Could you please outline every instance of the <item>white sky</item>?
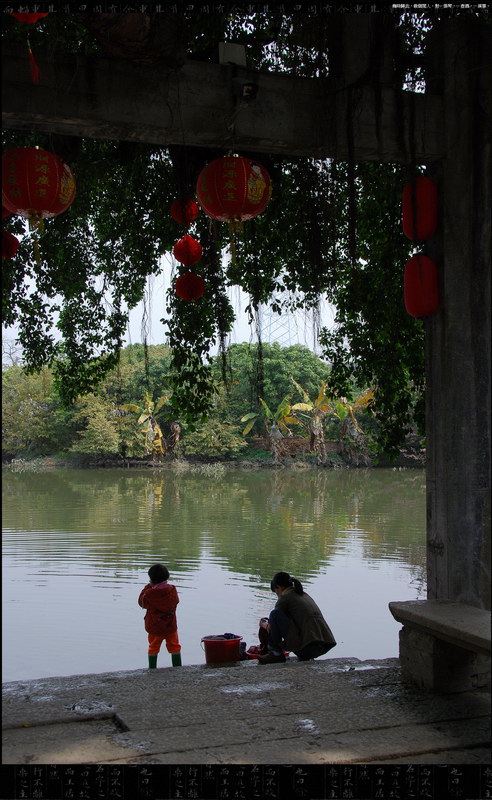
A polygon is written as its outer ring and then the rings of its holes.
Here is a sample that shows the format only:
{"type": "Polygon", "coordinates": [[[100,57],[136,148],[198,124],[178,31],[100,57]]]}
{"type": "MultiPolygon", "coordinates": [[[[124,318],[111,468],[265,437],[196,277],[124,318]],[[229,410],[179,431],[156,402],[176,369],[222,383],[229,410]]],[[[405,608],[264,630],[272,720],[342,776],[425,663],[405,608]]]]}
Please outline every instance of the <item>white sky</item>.
{"type": "MultiPolygon", "coordinates": [[[[163,259],[163,270],[159,275],[150,277],[147,282],[146,299],[130,312],[126,341],[134,343],[143,341],[142,324],[146,311],[148,329],[147,344],[160,344],[165,342],[167,329],[159,320],[166,317],[166,294],[174,274],[172,257],[166,255],[163,259]]],[[[278,341],[282,346],[301,344],[315,351],[313,316],[312,312],[300,310],[296,313],[273,314],[265,308],[261,310],[262,338],[264,342],[278,341]]],[[[233,329],[229,336],[230,343],[256,342],[256,330],[248,324],[248,315],[245,310],[249,302],[249,298],[238,285],[228,289],[228,295],[236,317],[233,329]]],[[[333,327],[334,309],[327,301],[321,301],[320,320],[322,326],[333,327]]]]}
{"type": "MultiPolygon", "coordinates": [[[[147,318],[147,343],[151,345],[166,343],[167,328],[159,321],[166,316],[166,294],[171,281],[175,280],[177,263],[169,252],[162,259],[162,270],[158,275],[150,276],[147,280],[144,300],[130,312],[125,342],[135,344],[143,341],[143,324],[147,318]]],[[[260,313],[262,332],[262,341],[266,343],[278,342],[282,346],[300,344],[319,354],[319,350],[315,337],[315,326],[312,312],[300,310],[295,313],[274,314],[264,307],[260,313]]],[[[255,328],[249,326],[246,308],[249,303],[249,298],[238,285],[228,289],[229,299],[234,310],[236,319],[232,330],[228,338],[228,344],[257,341],[255,328]]],[[[327,301],[322,300],[320,304],[320,326],[332,327],[335,310],[327,301]]],[[[17,335],[16,326],[9,328],[2,328],[2,336],[4,343],[13,343],[17,335]]],[[[217,345],[211,349],[213,354],[218,350],[217,345]]],[[[55,335],[59,332],[53,327],[52,331],[55,335]]]]}

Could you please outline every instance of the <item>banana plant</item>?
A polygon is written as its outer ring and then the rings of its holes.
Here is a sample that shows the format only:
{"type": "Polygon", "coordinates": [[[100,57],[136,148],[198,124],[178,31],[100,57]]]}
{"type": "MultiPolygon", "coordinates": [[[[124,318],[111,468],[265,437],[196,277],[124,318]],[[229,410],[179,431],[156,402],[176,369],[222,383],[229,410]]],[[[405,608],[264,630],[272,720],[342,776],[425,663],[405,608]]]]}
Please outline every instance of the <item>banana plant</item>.
{"type": "Polygon", "coordinates": [[[371,464],[364,433],[357,420],[357,414],[367,409],[374,400],[374,388],[368,388],[350,402],[345,398],[341,398],[332,406],[331,413],[341,421],[339,432],[339,441],[340,451],[351,464],[357,466],[366,466],[371,464]]]}
{"type": "Polygon", "coordinates": [[[315,401],[311,401],[306,391],[291,377],[291,381],[303,398],[303,402],[292,405],[292,411],[299,413],[303,417],[309,411],[309,426],[311,430],[315,427],[318,427],[319,422],[325,414],[330,414],[335,416],[341,420],[350,417],[351,424],[356,431],[360,433],[362,432],[356,418],[357,413],[366,409],[374,401],[374,388],[368,388],[352,401],[350,402],[345,398],[334,400],[326,396],[326,382],[322,383],[317,397],[315,401]]]}
{"type": "Polygon", "coordinates": [[[325,414],[329,412],[331,408],[331,402],[326,395],[326,381],[322,382],[318,395],[315,401],[311,401],[306,391],[291,377],[291,381],[301,395],[303,402],[292,404],[292,411],[297,412],[301,412],[301,416],[305,416],[305,412],[309,412],[309,419],[320,418],[325,414]]]}
{"type": "Polygon", "coordinates": [[[350,417],[350,423],[344,426],[347,430],[351,428],[361,435],[363,433],[357,421],[356,414],[367,409],[374,400],[375,393],[373,388],[368,388],[352,401],[350,402],[345,398],[341,398],[331,407],[331,412],[341,420],[350,417]]]}
{"type": "Polygon", "coordinates": [[[292,432],[288,425],[299,425],[300,422],[292,411],[291,399],[292,397],[292,392],[284,397],[280,402],[275,411],[271,411],[261,396],[260,399],[261,407],[259,411],[252,411],[241,418],[241,422],[246,422],[247,424],[242,433],[243,437],[247,435],[255,423],[259,419],[263,419],[265,427],[265,433],[270,442],[274,439],[281,439],[284,432],[288,436],[292,436],[292,432]]]}
{"type": "Polygon", "coordinates": [[[157,455],[165,455],[166,451],[166,443],[160,427],[154,416],[162,407],[168,403],[170,395],[164,395],[154,403],[150,394],[146,391],[143,406],[130,403],[120,405],[121,410],[132,412],[138,414],[138,424],[143,426],[141,431],[144,433],[148,452],[157,455]]]}
{"type": "Polygon", "coordinates": [[[263,418],[265,427],[266,437],[269,442],[271,452],[273,457],[274,463],[278,463],[284,453],[284,448],[282,444],[283,431],[289,436],[293,436],[289,426],[291,424],[300,424],[296,416],[292,414],[291,397],[291,393],[284,397],[278,406],[275,412],[272,412],[263,399],[260,397],[261,408],[259,412],[252,412],[242,417],[240,422],[248,422],[242,433],[244,436],[250,431],[259,417],[263,418]]]}
{"type": "Polygon", "coordinates": [[[310,449],[315,451],[318,463],[324,463],[326,459],[326,451],[324,437],[323,419],[327,413],[331,411],[331,404],[329,399],[326,395],[326,381],[322,382],[318,395],[315,401],[311,401],[307,392],[291,376],[291,381],[303,399],[303,402],[296,403],[292,405],[292,411],[304,418],[306,428],[310,436],[310,449]]]}
{"type": "Polygon", "coordinates": [[[280,432],[284,431],[288,435],[292,435],[288,425],[291,424],[300,424],[296,416],[292,414],[291,397],[291,393],[284,397],[278,406],[275,412],[272,412],[263,399],[260,397],[261,409],[257,412],[251,412],[245,415],[241,418],[241,422],[248,422],[241,434],[245,436],[251,431],[256,421],[261,417],[264,421],[266,436],[270,436],[272,427],[279,430],[280,432]]]}

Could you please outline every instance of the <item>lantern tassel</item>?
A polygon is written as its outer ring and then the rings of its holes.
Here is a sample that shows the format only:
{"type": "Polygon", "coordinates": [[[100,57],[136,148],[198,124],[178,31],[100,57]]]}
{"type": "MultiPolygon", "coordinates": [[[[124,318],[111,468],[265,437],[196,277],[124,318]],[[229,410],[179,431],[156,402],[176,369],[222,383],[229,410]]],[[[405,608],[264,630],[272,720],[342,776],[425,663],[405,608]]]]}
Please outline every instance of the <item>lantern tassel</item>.
{"type": "Polygon", "coordinates": [[[39,235],[43,234],[44,228],[44,218],[37,216],[33,216],[29,218],[29,229],[34,233],[33,242],[33,248],[35,260],[38,267],[41,267],[41,259],[39,243],[39,235]]]}
{"type": "Polygon", "coordinates": [[[31,70],[32,84],[39,84],[40,80],[40,71],[31,48],[30,44],[28,39],[28,52],[31,70]]]}
{"type": "Polygon", "coordinates": [[[228,225],[230,233],[233,235],[238,234],[236,235],[242,236],[244,232],[244,222],[240,219],[233,219],[229,221],[228,225]]]}
{"type": "Polygon", "coordinates": [[[44,219],[40,216],[34,215],[29,217],[29,229],[38,233],[38,234],[42,234],[44,231],[44,219]]]}
{"type": "Polygon", "coordinates": [[[233,219],[228,222],[228,227],[230,235],[230,242],[231,262],[234,266],[236,263],[236,256],[237,252],[236,247],[236,235],[242,236],[244,232],[244,225],[242,219],[233,219]]]}

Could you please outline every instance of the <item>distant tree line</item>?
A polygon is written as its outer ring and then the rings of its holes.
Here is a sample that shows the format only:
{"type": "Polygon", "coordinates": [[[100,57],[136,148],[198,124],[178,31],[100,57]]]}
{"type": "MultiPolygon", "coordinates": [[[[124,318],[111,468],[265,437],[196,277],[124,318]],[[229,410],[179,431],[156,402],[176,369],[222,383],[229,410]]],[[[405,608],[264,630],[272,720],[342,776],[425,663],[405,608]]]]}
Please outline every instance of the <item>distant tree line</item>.
{"type": "Polygon", "coordinates": [[[39,373],[27,374],[21,365],[4,366],[2,377],[2,459],[48,456],[67,454],[96,458],[114,457],[124,459],[167,455],[235,457],[245,449],[249,441],[263,437],[265,448],[280,452],[275,442],[293,436],[306,439],[306,448],[315,451],[326,438],[336,440],[342,435],[355,446],[363,431],[363,447],[376,447],[376,423],[370,412],[370,390],[353,387],[353,397],[332,399],[325,394],[330,367],[303,345],[283,347],[275,343],[262,345],[262,397],[258,395],[258,344],[232,344],[228,351],[228,372],[225,386],[221,380],[222,361],[218,355],[211,361],[217,381],[214,406],[206,421],[199,412],[195,423],[179,418],[170,400],[171,349],[165,345],[130,344],[122,351],[118,366],[108,373],[96,391],[80,397],[69,408],[60,400],[50,368],[44,366],[39,373]]]}

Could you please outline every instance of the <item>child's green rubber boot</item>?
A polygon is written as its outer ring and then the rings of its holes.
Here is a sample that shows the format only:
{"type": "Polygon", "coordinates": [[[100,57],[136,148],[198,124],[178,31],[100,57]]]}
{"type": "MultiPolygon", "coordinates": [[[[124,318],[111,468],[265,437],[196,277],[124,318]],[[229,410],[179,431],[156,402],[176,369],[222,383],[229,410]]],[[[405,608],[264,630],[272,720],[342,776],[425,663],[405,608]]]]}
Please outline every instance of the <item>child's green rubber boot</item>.
{"type": "Polygon", "coordinates": [[[149,669],[154,669],[156,668],[157,660],[157,655],[153,655],[149,654],[148,657],[148,665],[149,669]]]}
{"type": "Polygon", "coordinates": [[[181,657],[181,653],[173,653],[171,654],[172,658],[172,666],[181,666],[182,664],[181,657]]]}

